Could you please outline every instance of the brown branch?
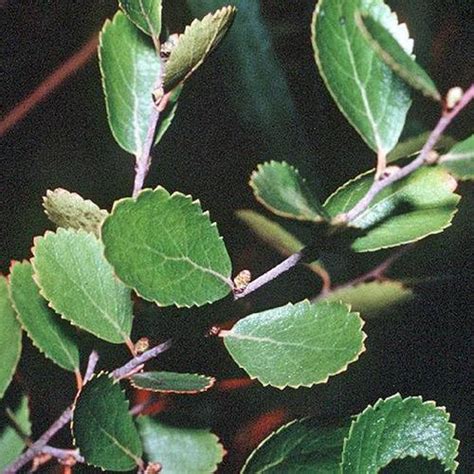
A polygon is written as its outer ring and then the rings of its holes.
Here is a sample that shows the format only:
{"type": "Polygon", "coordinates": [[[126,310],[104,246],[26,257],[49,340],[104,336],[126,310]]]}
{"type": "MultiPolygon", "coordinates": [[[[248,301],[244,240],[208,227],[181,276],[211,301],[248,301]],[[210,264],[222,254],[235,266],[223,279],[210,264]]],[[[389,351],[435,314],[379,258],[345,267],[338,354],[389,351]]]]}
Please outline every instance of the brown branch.
{"type": "Polygon", "coordinates": [[[83,67],[96,52],[98,43],[98,35],[96,32],[82,47],[81,49],[74,54],[67,60],[53,71],[45,80],[40,83],[38,87],[12,109],[7,114],[0,122],[0,136],[4,135],[15,125],[19,122],[37,105],[41,102],[58,87],[70,76],[83,67]]]}

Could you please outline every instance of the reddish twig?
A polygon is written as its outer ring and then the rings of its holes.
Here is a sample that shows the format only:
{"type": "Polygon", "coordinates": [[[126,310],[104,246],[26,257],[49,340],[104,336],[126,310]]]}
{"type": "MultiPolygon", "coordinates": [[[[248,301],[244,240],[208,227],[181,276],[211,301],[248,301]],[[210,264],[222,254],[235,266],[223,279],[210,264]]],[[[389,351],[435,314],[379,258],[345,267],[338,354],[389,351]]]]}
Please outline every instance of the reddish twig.
{"type": "Polygon", "coordinates": [[[96,33],[82,46],[83,47],[57,68],[32,92],[11,110],[7,114],[0,122],[0,136],[4,135],[15,125],[19,122],[37,105],[41,102],[70,76],[83,67],[96,52],[98,43],[98,34],[96,33]]]}

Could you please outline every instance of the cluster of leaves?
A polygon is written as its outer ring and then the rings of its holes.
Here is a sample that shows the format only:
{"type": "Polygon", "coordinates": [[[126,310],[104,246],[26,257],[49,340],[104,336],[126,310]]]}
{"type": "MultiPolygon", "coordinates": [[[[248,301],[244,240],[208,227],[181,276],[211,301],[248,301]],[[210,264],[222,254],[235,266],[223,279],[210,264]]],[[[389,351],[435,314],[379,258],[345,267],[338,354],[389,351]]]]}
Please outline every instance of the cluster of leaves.
{"type": "MultiPolygon", "coordinates": [[[[35,239],[30,262],[14,262],[8,279],[0,278],[1,357],[0,395],[8,388],[21,352],[21,335],[23,330],[43,354],[64,369],[78,374],[83,331],[114,344],[126,343],[133,353],[136,349],[130,338],[133,324],[132,292],[160,306],[195,307],[219,301],[235,291],[229,254],[216,226],[197,201],[178,192],[170,193],[161,186],[115,202],[110,213],[73,193],[58,189],[47,193],[44,204],[48,216],[59,228],[35,239]]],[[[406,29],[382,1],[320,0],[313,17],[313,45],[319,70],[340,109],[371,149],[393,161],[409,157],[418,147],[396,147],[411,103],[410,86],[439,102],[441,97],[432,79],[412,60],[412,42],[406,29]]],[[[117,143],[141,161],[151,138],[156,145],[173,120],[182,86],[223,38],[236,12],[228,6],[191,23],[166,52],[162,47],[165,37],[159,0],[122,0],[121,9],[102,29],[99,51],[102,78],[110,126],[117,143]],[[157,129],[149,127],[158,107],[161,113],[157,129]]],[[[367,317],[410,296],[410,291],[396,282],[385,281],[364,284],[330,293],[318,302],[303,301],[246,316],[221,334],[225,347],[237,364],[260,383],[282,389],[314,386],[347,369],[365,351],[362,316],[367,317]]],[[[322,427],[309,420],[294,421],[271,436],[251,455],[242,472],[321,470],[328,472],[377,472],[393,460],[415,455],[439,460],[447,470],[456,470],[457,443],[446,412],[418,398],[396,396],[380,401],[341,427],[322,427]]],[[[212,472],[225,454],[215,435],[206,430],[172,427],[150,417],[140,417],[135,425],[120,385],[112,373],[97,375],[82,388],[75,403],[72,427],[75,443],[87,464],[121,472],[143,465],[142,457],[160,464],[165,472],[212,472]]],[[[433,167],[424,167],[385,188],[349,226],[357,232],[347,234],[345,241],[354,252],[371,252],[416,241],[449,227],[460,198],[454,191],[457,179],[472,179],[473,137],[452,147],[433,167]]],[[[277,216],[309,223],[323,240],[341,227],[338,217],[351,210],[366,194],[375,177],[369,170],[337,189],[323,204],[319,202],[298,170],[286,163],[272,161],[259,166],[249,181],[257,200],[277,216]]],[[[209,389],[215,381],[211,376],[167,372],[144,372],[128,377],[132,385],[143,390],[192,394],[209,389]]],[[[307,245],[271,219],[252,211],[240,211],[238,216],[262,239],[288,255],[307,245]]],[[[0,451],[8,445],[9,457],[2,457],[3,467],[23,450],[23,443],[8,427],[0,435],[0,451]]],[[[26,433],[29,429],[27,403],[23,399],[14,415],[26,433]]],[[[321,271],[321,262],[309,264],[317,272],[321,271]]]]}

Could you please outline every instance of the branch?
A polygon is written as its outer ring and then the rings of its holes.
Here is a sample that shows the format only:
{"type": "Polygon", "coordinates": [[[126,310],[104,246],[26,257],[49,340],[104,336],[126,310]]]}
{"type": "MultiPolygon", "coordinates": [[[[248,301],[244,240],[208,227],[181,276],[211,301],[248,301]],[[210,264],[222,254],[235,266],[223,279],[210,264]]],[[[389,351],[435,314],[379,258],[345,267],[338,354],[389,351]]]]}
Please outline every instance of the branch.
{"type": "Polygon", "coordinates": [[[43,447],[41,454],[47,454],[63,462],[63,464],[69,465],[73,465],[78,462],[84,463],[84,459],[79,453],[79,449],[67,449],[57,448],[47,445],[43,447]]]}
{"type": "Polygon", "coordinates": [[[45,80],[41,82],[37,88],[11,110],[7,114],[4,119],[0,122],[0,136],[4,135],[15,125],[19,122],[37,105],[41,102],[70,76],[76,72],[87,63],[97,50],[98,39],[98,35],[96,32],[82,47],[82,48],[52,72],[45,80]]]}
{"type": "Polygon", "coordinates": [[[383,176],[379,179],[375,179],[369,190],[363,198],[350,210],[346,213],[334,218],[339,221],[348,223],[353,221],[363,213],[369,206],[375,196],[388,186],[397,181],[407,176],[428,162],[429,162],[429,157],[434,147],[444,131],[450,124],[454,118],[463,108],[467,106],[474,97],[474,83],[464,94],[454,108],[445,111],[420,152],[419,156],[408,164],[397,171],[384,178],[383,176]]]}

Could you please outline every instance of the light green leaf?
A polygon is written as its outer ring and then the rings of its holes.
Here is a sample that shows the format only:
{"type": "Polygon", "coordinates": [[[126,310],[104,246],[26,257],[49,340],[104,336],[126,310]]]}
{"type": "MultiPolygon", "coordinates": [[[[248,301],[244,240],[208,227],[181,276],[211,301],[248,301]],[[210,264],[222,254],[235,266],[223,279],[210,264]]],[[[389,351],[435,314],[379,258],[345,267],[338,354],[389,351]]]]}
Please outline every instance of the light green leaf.
{"type": "Polygon", "coordinates": [[[119,5],[131,21],[146,34],[158,39],[161,31],[162,11],[162,4],[161,0],[119,0],[119,5]]]}
{"type": "MultiPolygon", "coordinates": [[[[25,447],[25,442],[18,434],[16,430],[11,425],[5,416],[2,418],[6,421],[0,427],[0,470],[2,473],[4,469],[20,455],[25,447]]],[[[17,424],[27,436],[31,434],[31,423],[29,419],[29,415],[28,398],[24,395],[19,402],[17,408],[12,411],[12,413],[17,424]]]]}
{"type": "Polygon", "coordinates": [[[352,310],[359,312],[364,319],[370,319],[375,318],[399,305],[403,304],[413,298],[413,291],[405,286],[400,282],[392,280],[385,280],[366,283],[361,283],[354,286],[344,287],[331,292],[329,295],[323,298],[324,301],[341,301],[349,305],[352,310]]]}
{"type": "Polygon", "coordinates": [[[193,202],[191,197],[179,193],[169,194],[162,186],[152,190],[144,190],[135,198],[127,198],[116,202],[111,214],[105,221],[102,227],[102,237],[105,247],[105,256],[113,266],[118,277],[127,285],[135,289],[139,295],[162,306],[174,305],[181,306],[198,306],[215,301],[224,297],[231,291],[231,263],[224,244],[215,224],[211,223],[207,212],[203,212],[198,201],[193,202]]]}
{"type": "Polygon", "coordinates": [[[196,393],[206,391],[214,385],[215,381],[213,377],[197,374],[185,373],[165,372],[144,372],[136,374],[131,377],[131,383],[135,388],[157,392],[176,393],[196,393]]]}
{"type": "Polygon", "coordinates": [[[397,40],[376,20],[369,15],[356,13],[356,21],[359,28],[362,33],[374,49],[380,59],[384,62],[409,85],[415,89],[421,91],[424,95],[437,101],[441,101],[441,96],[434,82],[429,76],[415,61],[412,56],[405,51],[397,40]]]}
{"type": "MultiPolygon", "coordinates": [[[[366,230],[366,235],[356,238],[351,247],[357,252],[373,251],[417,241],[429,235],[441,232],[449,226],[456,211],[456,206],[461,196],[454,193],[457,183],[446,171],[435,167],[423,167],[407,177],[390,185],[377,195],[365,212],[350,223],[354,226],[366,230]]],[[[345,184],[329,197],[325,204],[325,208],[331,216],[346,212],[352,208],[367,192],[373,180],[373,173],[369,172],[359,176],[345,184]]]]}
{"type": "Polygon", "coordinates": [[[455,178],[462,180],[474,180],[474,134],[465,140],[457,144],[446,154],[441,156],[438,162],[441,166],[449,171],[455,178]]]}
{"type": "Polygon", "coordinates": [[[165,73],[163,81],[163,88],[166,93],[173,89],[186,79],[203,63],[206,58],[220,42],[231,25],[236,11],[235,7],[228,6],[209,14],[201,20],[195,19],[191,24],[186,27],[184,32],[179,38],[176,47],[172,50],[165,67],[165,73]]]}
{"type": "Polygon", "coordinates": [[[389,464],[392,460],[420,456],[430,459],[437,459],[443,464],[446,470],[455,471],[457,464],[455,460],[459,443],[454,437],[454,425],[449,422],[449,417],[444,408],[435,407],[434,402],[423,402],[421,397],[410,397],[403,399],[397,394],[385,400],[380,400],[372,407],[370,406],[355,419],[351,426],[349,434],[344,443],[342,462],[342,472],[358,474],[362,472],[367,474],[376,473],[389,464]]]}
{"type": "Polygon", "coordinates": [[[36,282],[40,288],[40,293],[49,301],[49,305],[58,313],[77,326],[90,332],[100,338],[113,343],[121,343],[129,339],[132,323],[132,305],[130,291],[114,276],[112,268],[103,255],[103,244],[91,234],[81,231],[66,230],[61,228],[56,233],[48,232],[43,236],[35,239],[33,250],[34,257],[32,261],[36,282]]]}
{"type": "Polygon", "coordinates": [[[397,143],[404,124],[407,112],[411,104],[409,88],[376,54],[357,26],[355,20],[355,12],[361,10],[374,18],[393,36],[407,54],[411,54],[413,45],[405,25],[400,25],[397,18],[381,0],[320,0],[317,4],[312,23],[312,38],[316,61],[326,85],[339,108],[372,150],[388,153],[397,143]]]}
{"type": "Polygon", "coordinates": [[[356,361],[365,349],[363,342],[366,336],[362,331],[363,322],[356,313],[351,313],[348,307],[341,303],[328,303],[324,302],[312,304],[305,300],[295,305],[291,304],[248,316],[237,322],[231,330],[225,333],[224,342],[227,349],[237,364],[245,370],[252,378],[256,378],[264,385],[271,385],[279,388],[304,386],[309,387],[315,384],[326,382],[330,376],[345,371],[350,363],[356,361]]]}
{"type": "Polygon", "coordinates": [[[145,141],[149,126],[150,118],[154,105],[152,94],[159,82],[160,68],[160,62],[151,40],[138,29],[127,18],[124,13],[118,10],[112,21],[106,20],[100,35],[99,52],[99,60],[109,123],[114,138],[122,148],[136,156],[140,156],[145,141]]]}
{"type": "Polygon", "coordinates": [[[21,328],[15,316],[15,312],[10,301],[7,281],[5,277],[0,274],[0,367],[0,398],[2,398],[11,381],[21,354],[22,343],[21,342],[21,328]]]}
{"type": "Polygon", "coordinates": [[[207,430],[173,426],[148,417],[139,417],[137,421],[145,452],[150,462],[158,462],[162,467],[161,474],[172,474],[195,473],[203,474],[215,472],[224,455],[224,450],[217,437],[207,430]]]}
{"type": "Polygon", "coordinates": [[[107,374],[101,374],[86,384],[80,393],[76,401],[73,414],[72,427],[75,444],[79,449],[87,464],[113,471],[128,471],[136,468],[140,461],[143,450],[137,429],[129,412],[129,403],[118,383],[113,381],[107,374]]]}
{"type": "Polygon", "coordinates": [[[10,295],[20,323],[36,347],[55,363],[66,370],[73,371],[79,368],[80,363],[78,342],[69,323],[63,320],[48,307],[47,301],[42,298],[33,279],[33,270],[30,262],[15,262],[10,271],[10,295]]]}
{"type": "Polygon", "coordinates": [[[271,161],[258,166],[257,170],[253,172],[249,183],[253,190],[256,199],[271,211],[280,216],[301,220],[320,221],[328,216],[318,200],[312,193],[305,181],[300,175],[298,170],[285,162],[279,162],[271,161]]]}
{"type": "Polygon", "coordinates": [[[43,205],[46,214],[51,221],[60,227],[76,229],[82,229],[94,233],[97,237],[99,234],[99,229],[102,222],[108,214],[107,211],[101,209],[91,201],[83,199],[80,195],[68,191],[58,187],[55,191],[48,190],[45,197],[43,197],[43,205]]]}
{"type": "Polygon", "coordinates": [[[344,439],[349,430],[349,426],[342,427],[322,426],[312,419],[305,419],[301,420],[295,420],[281,427],[262,442],[253,452],[246,462],[241,474],[280,473],[291,473],[308,474],[312,473],[323,474],[339,474],[344,439]]]}

